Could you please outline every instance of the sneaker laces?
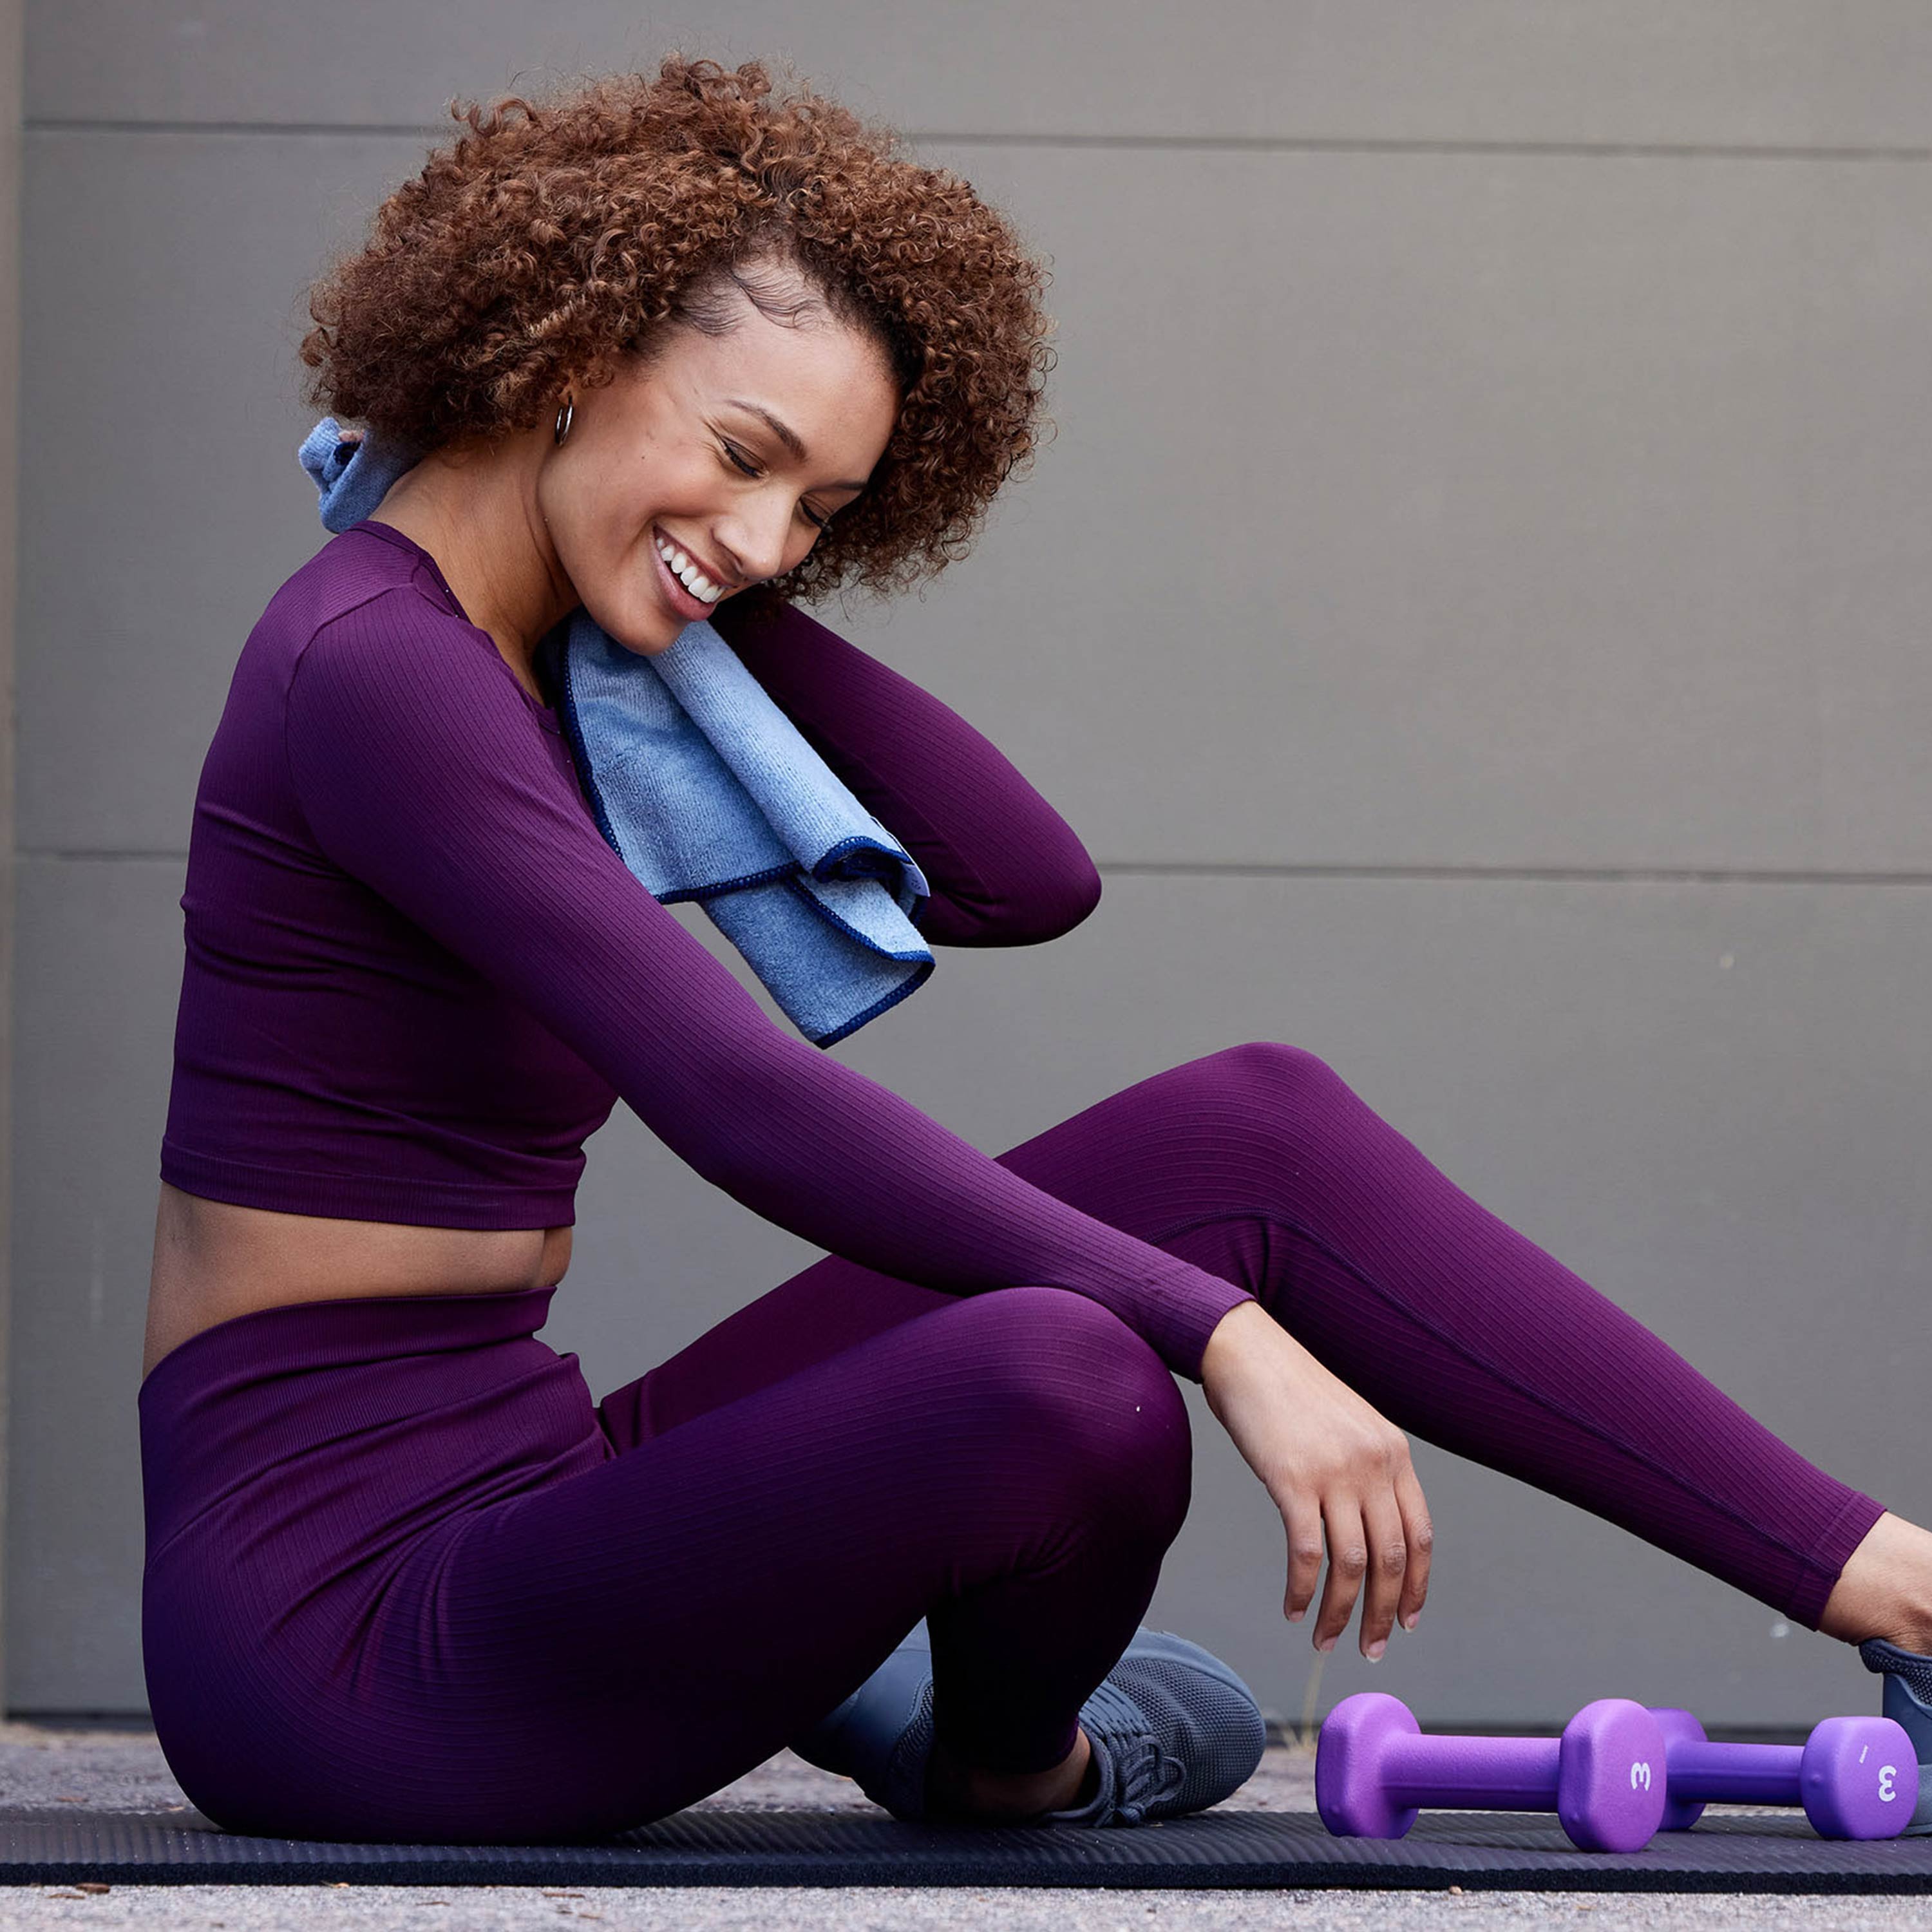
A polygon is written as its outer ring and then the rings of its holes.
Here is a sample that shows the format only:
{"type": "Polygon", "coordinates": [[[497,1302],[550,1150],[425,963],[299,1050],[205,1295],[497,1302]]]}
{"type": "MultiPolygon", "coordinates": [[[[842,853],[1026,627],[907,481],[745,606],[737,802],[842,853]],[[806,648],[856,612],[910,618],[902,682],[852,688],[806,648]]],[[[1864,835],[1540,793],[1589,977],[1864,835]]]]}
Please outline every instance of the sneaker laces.
{"type": "Polygon", "coordinates": [[[1121,1823],[1136,1826],[1143,1822],[1148,1805],[1177,1794],[1187,1774],[1184,1762],[1163,1750],[1154,1736],[1143,1732],[1130,1741],[1111,1741],[1118,1784],[1114,1816],[1121,1823]]]}

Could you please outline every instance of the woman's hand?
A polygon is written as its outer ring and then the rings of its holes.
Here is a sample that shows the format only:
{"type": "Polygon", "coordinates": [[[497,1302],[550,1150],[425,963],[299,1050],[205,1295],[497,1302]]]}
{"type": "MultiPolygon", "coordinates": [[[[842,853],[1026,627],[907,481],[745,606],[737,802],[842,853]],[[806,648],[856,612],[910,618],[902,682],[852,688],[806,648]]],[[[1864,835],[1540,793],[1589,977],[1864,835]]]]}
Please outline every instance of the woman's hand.
{"type": "Polygon", "coordinates": [[[1380,1658],[1396,1618],[1413,1629],[1426,1594],[1433,1529],[1405,1436],[1294,1340],[1258,1302],[1232,1308],[1212,1332],[1202,1358],[1202,1385],[1208,1404],[1280,1510],[1288,1534],[1288,1562],[1285,1616],[1298,1621],[1312,1600],[1327,1539],[1329,1574],[1312,1636],[1317,1651],[1332,1650],[1364,1588],[1359,1644],[1365,1658],[1380,1658]]]}

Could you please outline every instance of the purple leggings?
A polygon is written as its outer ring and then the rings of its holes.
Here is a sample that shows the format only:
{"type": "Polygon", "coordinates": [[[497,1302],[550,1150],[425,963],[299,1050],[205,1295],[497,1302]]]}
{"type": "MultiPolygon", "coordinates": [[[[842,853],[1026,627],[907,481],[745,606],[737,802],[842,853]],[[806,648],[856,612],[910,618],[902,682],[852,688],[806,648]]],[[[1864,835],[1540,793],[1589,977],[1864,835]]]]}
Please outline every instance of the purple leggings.
{"type": "MultiPolygon", "coordinates": [[[[1074,1292],[1028,1285],[964,1298],[896,1280],[835,1256],[816,1262],[594,1406],[576,1358],[536,1340],[554,1289],[319,1301],[261,1310],[202,1330],[158,1364],[139,1394],[147,1534],[142,1644],[154,1720],[170,1766],[202,1812],[236,1832],[366,1841],[553,1842],[595,1838],[655,1820],[722,1787],[800,1735],[867,1677],[922,1615],[932,1633],[939,1732],[965,1762],[1014,1771],[1058,1763],[1073,1747],[1077,1711],[1132,1639],[1189,1504],[1191,1436],[1182,1393],[1152,1348],[1107,1309],[1074,1292]]],[[[1881,1505],[1813,1467],[1591,1286],[1460,1191],[1314,1055],[1265,1041],[1226,1049],[1138,1082],[998,1157],[1034,1185],[1168,1252],[1245,1285],[1312,1352],[1404,1430],[1588,1508],[1810,1626],[1881,1505]]]]}

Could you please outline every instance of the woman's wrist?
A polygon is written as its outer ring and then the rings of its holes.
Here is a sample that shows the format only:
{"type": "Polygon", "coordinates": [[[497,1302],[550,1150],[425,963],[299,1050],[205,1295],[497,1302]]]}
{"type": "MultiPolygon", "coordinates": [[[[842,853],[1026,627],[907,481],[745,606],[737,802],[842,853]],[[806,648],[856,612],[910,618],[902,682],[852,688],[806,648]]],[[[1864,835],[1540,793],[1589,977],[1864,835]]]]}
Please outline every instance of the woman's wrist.
{"type": "Polygon", "coordinates": [[[1201,1381],[1204,1390],[1226,1375],[1231,1364],[1252,1350],[1264,1327],[1278,1334],[1281,1331],[1258,1300],[1239,1301],[1227,1311],[1209,1335],[1201,1357],[1201,1381]]]}

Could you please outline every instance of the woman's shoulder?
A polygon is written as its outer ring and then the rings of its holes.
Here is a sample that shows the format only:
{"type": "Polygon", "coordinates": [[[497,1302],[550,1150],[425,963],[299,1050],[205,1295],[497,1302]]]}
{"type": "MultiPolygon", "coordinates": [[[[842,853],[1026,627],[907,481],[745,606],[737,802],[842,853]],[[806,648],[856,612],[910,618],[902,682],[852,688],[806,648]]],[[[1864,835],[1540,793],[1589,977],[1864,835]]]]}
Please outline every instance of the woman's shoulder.
{"type": "Polygon", "coordinates": [[[385,601],[405,601],[412,616],[440,616],[464,632],[471,629],[433,561],[409,539],[372,520],[365,520],[333,537],[282,584],[271,598],[249,640],[249,648],[295,658],[322,629],[385,601]]]}
{"type": "Polygon", "coordinates": [[[560,730],[557,721],[525,691],[490,636],[470,622],[431,557],[400,532],[367,520],[337,535],[284,581],[270,600],[238,656],[232,690],[244,710],[288,712],[301,688],[313,693],[318,684],[354,685],[371,701],[400,699],[406,686],[415,703],[440,691],[445,700],[468,707],[506,708],[516,718],[536,710],[548,729],[560,730]]]}

